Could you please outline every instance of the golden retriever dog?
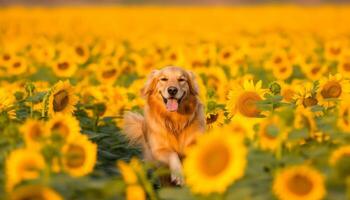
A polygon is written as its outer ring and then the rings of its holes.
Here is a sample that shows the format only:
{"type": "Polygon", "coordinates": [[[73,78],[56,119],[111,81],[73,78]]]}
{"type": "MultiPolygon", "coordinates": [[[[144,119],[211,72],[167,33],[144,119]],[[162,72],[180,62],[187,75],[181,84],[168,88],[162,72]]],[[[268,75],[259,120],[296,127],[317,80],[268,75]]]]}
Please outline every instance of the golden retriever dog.
{"type": "Polygon", "coordinates": [[[137,144],[142,145],[144,157],[145,161],[151,161],[164,164],[169,167],[171,174],[171,181],[178,185],[183,185],[182,165],[181,161],[184,156],[184,150],[190,145],[195,143],[197,136],[205,131],[205,117],[203,107],[198,96],[198,87],[192,72],[187,71],[179,67],[170,66],[159,70],[154,70],[149,76],[144,87],[141,92],[146,100],[146,104],[144,108],[144,116],[136,113],[129,112],[124,115],[124,120],[123,131],[132,144],[137,144]]]}

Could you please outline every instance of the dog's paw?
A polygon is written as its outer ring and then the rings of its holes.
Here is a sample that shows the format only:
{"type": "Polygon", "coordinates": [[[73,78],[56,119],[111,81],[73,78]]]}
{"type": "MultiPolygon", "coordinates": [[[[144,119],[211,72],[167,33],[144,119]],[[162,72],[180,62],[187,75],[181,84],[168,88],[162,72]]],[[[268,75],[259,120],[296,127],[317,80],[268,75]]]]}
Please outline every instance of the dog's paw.
{"type": "Polygon", "coordinates": [[[177,185],[178,186],[183,186],[184,184],[184,180],[183,176],[177,173],[171,173],[171,182],[177,185]]]}

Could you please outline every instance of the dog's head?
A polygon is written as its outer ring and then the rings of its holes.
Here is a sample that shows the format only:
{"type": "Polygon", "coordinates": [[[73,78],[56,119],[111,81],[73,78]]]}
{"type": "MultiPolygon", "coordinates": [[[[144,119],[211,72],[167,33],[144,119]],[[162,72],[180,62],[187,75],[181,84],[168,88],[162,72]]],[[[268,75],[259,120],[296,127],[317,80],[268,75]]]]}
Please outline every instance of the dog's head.
{"type": "Polygon", "coordinates": [[[152,96],[157,100],[163,102],[165,107],[167,111],[172,112],[177,111],[182,103],[190,96],[194,96],[198,95],[198,88],[196,83],[194,77],[193,73],[185,70],[179,67],[169,66],[171,67],[166,67],[160,70],[154,70],[149,76],[145,86],[142,90],[142,94],[147,97],[152,96]]]}

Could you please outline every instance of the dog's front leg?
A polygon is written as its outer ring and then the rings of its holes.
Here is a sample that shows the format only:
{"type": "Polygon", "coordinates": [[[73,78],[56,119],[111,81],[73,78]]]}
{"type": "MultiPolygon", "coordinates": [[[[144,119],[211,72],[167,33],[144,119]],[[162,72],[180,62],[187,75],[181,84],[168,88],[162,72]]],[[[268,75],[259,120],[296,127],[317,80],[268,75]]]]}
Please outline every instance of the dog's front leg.
{"type": "Polygon", "coordinates": [[[178,185],[182,185],[184,184],[184,180],[182,170],[182,165],[179,157],[177,153],[176,152],[162,149],[163,150],[158,150],[154,152],[154,157],[158,160],[168,165],[170,169],[171,173],[171,181],[178,185]]]}
{"type": "Polygon", "coordinates": [[[177,153],[174,152],[170,154],[169,161],[169,165],[171,172],[171,181],[176,183],[178,185],[183,185],[184,183],[182,169],[182,165],[179,157],[177,153]]]}

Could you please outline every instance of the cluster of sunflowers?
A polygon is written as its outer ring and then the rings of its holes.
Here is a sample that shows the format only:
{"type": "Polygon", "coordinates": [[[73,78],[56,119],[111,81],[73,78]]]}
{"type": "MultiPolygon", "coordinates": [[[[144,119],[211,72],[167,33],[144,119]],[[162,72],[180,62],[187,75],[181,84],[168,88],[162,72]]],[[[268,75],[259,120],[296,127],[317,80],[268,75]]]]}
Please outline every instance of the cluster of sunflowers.
{"type": "Polygon", "coordinates": [[[135,200],[152,199],[273,199],[292,200],[345,199],[350,198],[350,29],[349,7],[326,6],[314,8],[257,6],[232,8],[190,8],[160,8],[156,7],[110,8],[2,8],[0,15],[0,132],[0,199],[122,199],[135,200]],[[129,145],[121,133],[122,114],[127,110],[142,112],[144,102],[139,93],[150,70],[169,65],[177,65],[193,71],[200,89],[200,98],[205,106],[208,133],[200,137],[195,145],[189,148],[183,163],[186,185],[180,188],[162,185],[161,178],[170,172],[165,168],[159,168],[150,163],[141,162],[140,150],[129,145]]]}

